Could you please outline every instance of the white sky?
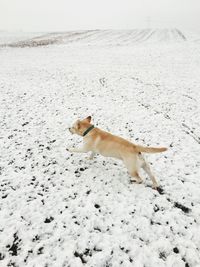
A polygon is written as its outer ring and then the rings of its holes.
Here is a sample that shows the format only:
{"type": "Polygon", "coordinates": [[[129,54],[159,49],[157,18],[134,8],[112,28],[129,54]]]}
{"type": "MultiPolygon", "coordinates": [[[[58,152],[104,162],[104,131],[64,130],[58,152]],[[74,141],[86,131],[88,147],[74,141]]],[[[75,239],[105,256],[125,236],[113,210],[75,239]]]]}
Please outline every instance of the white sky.
{"type": "Polygon", "coordinates": [[[88,29],[128,29],[142,27],[179,27],[184,26],[200,28],[200,0],[0,0],[0,30],[12,30],[35,31],[58,31],[88,29]]]}

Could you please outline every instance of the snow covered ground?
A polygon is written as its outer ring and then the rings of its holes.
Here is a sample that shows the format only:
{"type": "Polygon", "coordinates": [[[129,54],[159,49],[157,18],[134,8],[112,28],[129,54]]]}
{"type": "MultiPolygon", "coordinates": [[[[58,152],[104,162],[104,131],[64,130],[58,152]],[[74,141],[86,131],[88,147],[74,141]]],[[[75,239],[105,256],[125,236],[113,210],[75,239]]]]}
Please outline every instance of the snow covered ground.
{"type": "Polygon", "coordinates": [[[90,45],[79,41],[75,42],[36,47],[13,48],[7,47],[0,48],[0,207],[0,266],[31,267],[73,267],[90,266],[96,267],[117,266],[153,267],[157,266],[180,267],[200,267],[200,107],[200,48],[198,43],[185,41],[178,42],[132,45],[109,45],[101,42],[90,45]],[[110,158],[97,157],[90,162],[84,154],[71,154],[66,151],[67,147],[80,144],[81,138],[70,135],[67,129],[77,118],[83,118],[92,114],[94,124],[101,128],[143,145],[166,146],[170,148],[166,153],[146,155],[163,190],[157,191],[150,189],[151,182],[143,172],[144,183],[140,185],[131,184],[129,175],[121,162],[110,158]]]}
{"type": "Polygon", "coordinates": [[[10,44],[14,42],[17,42],[25,40],[36,37],[39,35],[43,35],[42,33],[32,32],[28,33],[30,32],[12,32],[0,31],[0,45],[6,44],[10,44]]]}

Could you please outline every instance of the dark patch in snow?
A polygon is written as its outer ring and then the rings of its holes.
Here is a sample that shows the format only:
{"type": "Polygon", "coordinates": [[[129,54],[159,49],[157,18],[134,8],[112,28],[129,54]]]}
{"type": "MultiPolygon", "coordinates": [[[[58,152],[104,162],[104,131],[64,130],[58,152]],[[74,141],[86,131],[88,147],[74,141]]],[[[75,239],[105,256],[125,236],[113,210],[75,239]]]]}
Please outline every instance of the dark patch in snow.
{"type": "Polygon", "coordinates": [[[79,257],[82,263],[85,264],[86,262],[87,261],[83,258],[83,254],[76,251],[75,250],[74,255],[75,257],[79,257]]]}
{"type": "Polygon", "coordinates": [[[177,202],[175,202],[174,205],[174,207],[181,209],[184,213],[188,213],[191,212],[191,209],[177,202]]]}
{"type": "Polygon", "coordinates": [[[43,252],[44,247],[40,247],[38,250],[37,254],[39,255],[44,253],[43,252]]]}
{"type": "Polygon", "coordinates": [[[92,251],[88,248],[87,247],[83,253],[85,256],[92,256],[92,251]]]}
{"type": "Polygon", "coordinates": [[[160,210],[160,209],[156,204],[154,207],[154,212],[156,212],[160,210]]]}
{"type": "Polygon", "coordinates": [[[23,127],[29,124],[29,122],[26,122],[22,124],[23,127]]]}
{"type": "Polygon", "coordinates": [[[193,130],[191,130],[189,126],[184,123],[182,123],[183,128],[184,127],[183,131],[187,134],[191,136],[199,145],[200,143],[200,137],[195,134],[193,130]],[[188,130],[185,130],[186,129],[188,130]]]}
{"type": "Polygon", "coordinates": [[[80,177],[81,174],[80,173],[79,169],[75,170],[74,172],[76,176],[76,177],[80,177]]]}
{"type": "Polygon", "coordinates": [[[51,215],[50,217],[45,219],[44,223],[49,223],[53,221],[54,219],[51,215]]]}
{"type": "Polygon", "coordinates": [[[94,207],[98,209],[100,208],[100,205],[99,204],[95,204],[94,207]]]}
{"type": "Polygon", "coordinates": [[[91,190],[89,190],[85,192],[87,193],[85,194],[89,195],[91,192],[91,190]]]}
{"type": "Polygon", "coordinates": [[[3,260],[5,257],[0,251],[0,260],[3,260]]]}
{"type": "Polygon", "coordinates": [[[178,254],[179,253],[179,249],[176,247],[174,247],[173,250],[174,253],[178,254]]]}
{"type": "Polygon", "coordinates": [[[16,265],[16,263],[12,261],[10,261],[7,266],[8,267],[18,267],[20,266],[16,265]]]}
{"type": "Polygon", "coordinates": [[[26,263],[29,256],[29,255],[33,253],[33,252],[32,248],[31,250],[29,250],[27,255],[25,259],[24,260],[25,264],[26,263]]]}
{"type": "Polygon", "coordinates": [[[17,256],[18,254],[18,250],[20,250],[19,245],[20,241],[21,243],[21,238],[20,240],[17,234],[18,233],[15,233],[13,237],[14,237],[13,243],[10,247],[9,250],[12,256],[17,256]]]}
{"type": "Polygon", "coordinates": [[[185,263],[185,267],[190,267],[188,263],[189,262],[186,262],[185,258],[182,258],[182,259],[185,263]]]}
{"type": "Polygon", "coordinates": [[[160,252],[159,254],[159,258],[163,259],[161,260],[166,260],[166,256],[165,252],[160,252]]]}
{"type": "Polygon", "coordinates": [[[85,168],[81,168],[78,170],[83,171],[87,169],[87,168],[86,166],[85,168]]]}
{"type": "Polygon", "coordinates": [[[52,143],[56,142],[56,139],[52,140],[47,143],[52,143]]]}
{"type": "MultiPolygon", "coordinates": [[[[101,249],[100,249],[95,246],[93,250],[96,252],[101,252],[103,250],[101,249]]],[[[111,254],[112,256],[112,251],[111,254]]]]}
{"type": "Polygon", "coordinates": [[[41,238],[37,235],[36,234],[32,240],[34,242],[39,240],[41,238]]]}
{"type": "Polygon", "coordinates": [[[95,230],[99,232],[101,232],[101,229],[97,227],[94,227],[94,231],[95,230]]]}
{"type": "Polygon", "coordinates": [[[132,264],[133,260],[131,257],[130,258],[129,256],[129,260],[132,264]]]}
{"type": "Polygon", "coordinates": [[[160,222],[156,222],[152,220],[150,220],[150,224],[153,225],[157,224],[155,225],[161,225],[161,223],[160,222]]]}

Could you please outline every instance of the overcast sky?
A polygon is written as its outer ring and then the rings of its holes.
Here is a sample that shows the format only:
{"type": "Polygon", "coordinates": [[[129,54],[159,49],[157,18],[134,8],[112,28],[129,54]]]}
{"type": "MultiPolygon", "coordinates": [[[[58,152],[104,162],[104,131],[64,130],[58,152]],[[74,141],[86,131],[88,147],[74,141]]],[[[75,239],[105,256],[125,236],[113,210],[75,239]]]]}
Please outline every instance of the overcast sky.
{"type": "Polygon", "coordinates": [[[0,30],[44,31],[62,31],[69,30],[92,29],[128,29],[142,27],[181,27],[183,26],[200,28],[200,0],[0,0],[0,30]]]}

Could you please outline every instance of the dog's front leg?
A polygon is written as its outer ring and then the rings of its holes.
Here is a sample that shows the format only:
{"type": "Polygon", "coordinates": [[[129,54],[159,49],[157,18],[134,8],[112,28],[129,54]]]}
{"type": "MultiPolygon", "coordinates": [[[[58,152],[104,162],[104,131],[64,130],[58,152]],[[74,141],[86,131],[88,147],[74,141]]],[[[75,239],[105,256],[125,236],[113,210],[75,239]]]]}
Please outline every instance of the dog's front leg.
{"type": "Polygon", "coordinates": [[[89,157],[87,157],[87,159],[92,160],[96,154],[96,153],[92,151],[89,157]]]}
{"type": "Polygon", "coordinates": [[[82,148],[67,148],[67,151],[74,153],[74,152],[77,153],[87,153],[88,151],[89,150],[85,147],[80,147],[82,148]]]}
{"type": "Polygon", "coordinates": [[[92,160],[94,158],[95,154],[96,153],[92,151],[89,157],[87,158],[90,160],[92,160]]]}

